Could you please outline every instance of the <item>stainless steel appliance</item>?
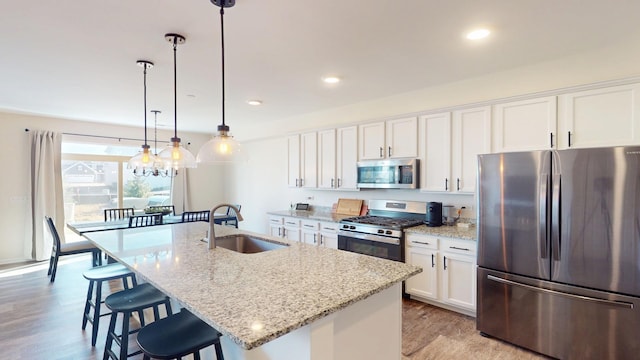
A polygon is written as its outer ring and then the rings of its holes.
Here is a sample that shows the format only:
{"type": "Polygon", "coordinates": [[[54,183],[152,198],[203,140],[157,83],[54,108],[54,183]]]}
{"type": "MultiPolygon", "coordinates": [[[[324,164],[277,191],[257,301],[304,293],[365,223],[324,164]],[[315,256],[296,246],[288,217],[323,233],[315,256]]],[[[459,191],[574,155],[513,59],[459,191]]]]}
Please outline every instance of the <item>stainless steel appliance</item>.
{"type": "Polygon", "coordinates": [[[478,285],[477,328],[481,332],[556,358],[565,359],[636,359],[640,351],[638,336],[640,332],[640,147],[617,147],[613,148],[577,149],[484,155],[479,156],[478,233],[478,285]]]}
{"type": "Polygon", "coordinates": [[[338,249],[404,262],[404,234],[403,230],[409,227],[420,225],[424,222],[426,211],[426,203],[422,202],[386,200],[369,200],[369,215],[346,218],[342,220],[338,234],[338,249]]]}
{"type": "Polygon", "coordinates": [[[357,186],[360,188],[387,188],[414,189],[419,187],[419,159],[394,159],[392,160],[374,160],[357,162],[357,186]]]}

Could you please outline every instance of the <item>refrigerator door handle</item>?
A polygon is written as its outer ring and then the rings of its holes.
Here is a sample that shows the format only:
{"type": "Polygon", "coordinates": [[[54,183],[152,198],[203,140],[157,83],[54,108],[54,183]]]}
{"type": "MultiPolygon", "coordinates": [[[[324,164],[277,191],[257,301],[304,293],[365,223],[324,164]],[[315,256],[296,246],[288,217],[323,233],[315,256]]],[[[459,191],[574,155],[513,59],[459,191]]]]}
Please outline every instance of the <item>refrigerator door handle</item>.
{"type": "Polygon", "coordinates": [[[546,174],[541,176],[540,183],[539,208],[539,241],[541,257],[543,260],[549,257],[548,250],[547,215],[549,175],[546,174]]]}
{"type": "Polygon", "coordinates": [[[560,251],[561,251],[560,223],[561,217],[560,210],[561,212],[561,177],[558,173],[553,175],[552,204],[552,217],[551,240],[551,248],[553,260],[560,261],[561,257],[560,251]]]}
{"type": "Polygon", "coordinates": [[[555,295],[566,297],[572,299],[586,301],[614,307],[630,309],[634,309],[634,304],[625,302],[608,300],[604,299],[596,298],[580,295],[573,294],[547,289],[525,284],[510,280],[501,278],[491,275],[487,275],[487,279],[497,282],[509,285],[514,286],[522,287],[532,291],[545,293],[555,295]]]}

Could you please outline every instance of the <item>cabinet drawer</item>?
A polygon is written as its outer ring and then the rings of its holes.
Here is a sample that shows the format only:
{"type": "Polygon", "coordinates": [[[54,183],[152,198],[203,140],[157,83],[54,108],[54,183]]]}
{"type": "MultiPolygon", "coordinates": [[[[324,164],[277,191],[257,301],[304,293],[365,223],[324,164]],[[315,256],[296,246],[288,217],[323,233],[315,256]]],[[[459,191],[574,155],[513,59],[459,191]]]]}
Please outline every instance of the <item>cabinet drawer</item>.
{"type": "Polygon", "coordinates": [[[441,250],[448,252],[475,256],[476,252],[477,244],[475,241],[462,240],[458,239],[441,239],[441,250]]]}
{"type": "Polygon", "coordinates": [[[423,235],[407,234],[406,242],[406,246],[437,250],[438,248],[439,239],[436,237],[423,235]]]}
{"type": "Polygon", "coordinates": [[[300,219],[285,217],[284,220],[284,225],[288,227],[300,227],[300,219]]]}
{"type": "Polygon", "coordinates": [[[330,222],[321,222],[319,223],[320,227],[320,231],[326,233],[337,233],[338,229],[339,229],[339,225],[338,223],[330,222]]]}
{"type": "MultiPolygon", "coordinates": [[[[301,222],[301,226],[303,230],[310,230],[317,231],[319,228],[319,224],[317,221],[307,220],[302,220],[301,222]]],[[[291,226],[293,225],[288,225],[291,226]]]]}
{"type": "Polygon", "coordinates": [[[269,223],[273,225],[282,225],[284,220],[284,218],[279,216],[270,216],[269,219],[269,223]]]}

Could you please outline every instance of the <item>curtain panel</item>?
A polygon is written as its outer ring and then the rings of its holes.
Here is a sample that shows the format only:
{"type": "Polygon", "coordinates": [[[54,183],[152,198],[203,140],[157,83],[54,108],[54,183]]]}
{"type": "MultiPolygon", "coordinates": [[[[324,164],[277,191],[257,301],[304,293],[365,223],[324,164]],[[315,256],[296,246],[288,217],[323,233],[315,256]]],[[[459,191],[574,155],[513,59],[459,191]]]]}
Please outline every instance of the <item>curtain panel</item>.
{"type": "Polygon", "coordinates": [[[31,130],[29,134],[30,138],[31,156],[30,176],[31,184],[31,223],[32,234],[31,239],[27,239],[26,249],[31,249],[31,257],[35,260],[45,260],[50,257],[52,245],[52,239],[44,224],[44,216],[50,216],[54,221],[62,242],[64,243],[64,231],[60,231],[64,228],[64,206],[61,167],[61,134],[50,131],[31,130]]]}

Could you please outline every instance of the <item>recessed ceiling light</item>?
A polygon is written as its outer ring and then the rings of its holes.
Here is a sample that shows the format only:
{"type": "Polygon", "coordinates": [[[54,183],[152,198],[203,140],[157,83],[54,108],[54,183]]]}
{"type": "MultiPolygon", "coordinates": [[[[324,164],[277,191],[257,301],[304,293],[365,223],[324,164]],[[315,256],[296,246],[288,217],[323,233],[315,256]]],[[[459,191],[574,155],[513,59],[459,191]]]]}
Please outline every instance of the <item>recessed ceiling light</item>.
{"type": "Polygon", "coordinates": [[[323,78],[323,81],[328,84],[335,84],[340,82],[341,81],[340,78],[334,76],[331,76],[323,78]]]}
{"type": "Polygon", "coordinates": [[[491,34],[490,30],[482,28],[483,29],[477,29],[467,33],[466,38],[470,40],[477,40],[485,38],[491,34]]]}
{"type": "Polygon", "coordinates": [[[247,100],[247,102],[248,104],[253,106],[257,106],[262,104],[262,101],[261,100],[253,99],[251,100],[247,100]]]}

